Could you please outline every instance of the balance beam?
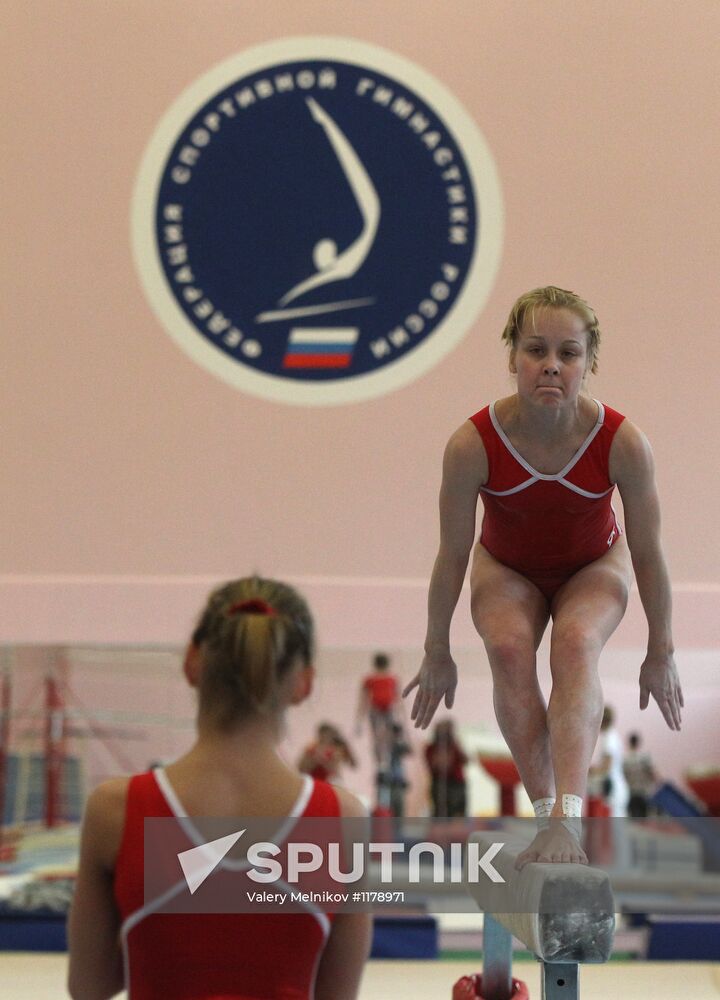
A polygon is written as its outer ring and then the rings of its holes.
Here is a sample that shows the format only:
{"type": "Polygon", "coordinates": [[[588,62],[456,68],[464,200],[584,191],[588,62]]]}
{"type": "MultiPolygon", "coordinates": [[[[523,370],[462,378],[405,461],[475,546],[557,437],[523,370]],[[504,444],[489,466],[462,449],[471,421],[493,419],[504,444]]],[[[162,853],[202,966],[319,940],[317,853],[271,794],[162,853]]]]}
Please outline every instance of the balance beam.
{"type": "Polygon", "coordinates": [[[505,846],[492,858],[492,866],[503,879],[503,883],[495,883],[481,873],[478,882],[468,882],[468,891],[485,915],[484,938],[483,996],[488,1000],[509,1000],[511,992],[512,939],[513,935],[543,963],[543,1000],[575,1000],[578,996],[578,963],[601,963],[607,961],[612,951],[615,922],[615,906],[609,878],[605,872],[585,865],[529,863],[521,871],[514,868],[517,857],[529,844],[503,828],[473,833],[469,840],[478,844],[480,856],[499,842],[505,846]]]}

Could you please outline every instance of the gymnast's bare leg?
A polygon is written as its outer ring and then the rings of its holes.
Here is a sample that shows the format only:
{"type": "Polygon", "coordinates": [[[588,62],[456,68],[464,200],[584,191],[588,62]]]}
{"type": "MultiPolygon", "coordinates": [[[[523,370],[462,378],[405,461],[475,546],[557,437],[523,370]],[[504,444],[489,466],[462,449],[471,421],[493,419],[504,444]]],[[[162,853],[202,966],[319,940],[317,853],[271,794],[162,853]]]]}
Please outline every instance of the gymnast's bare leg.
{"type": "MultiPolygon", "coordinates": [[[[551,607],[533,584],[495,561],[480,545],[476,550],[472,576],[472,616],[486,647],[494,680],[494,701],[497,718],[531,800],[555,798],[551,817],[559,821],[564,817],[564,796],[585,797],[588,768],[597,738],[604,703],[598,673],[599,656],[604,645],[621,620],[626,608],[630,577],[630,563],[626,543],[621,539],[600,559],[577,572],[556,594],[551,607]],[[553,684],[546,712],[535,672],[535,655],[544,611],[553,615],[550,661],[553,684]]],[[[551,821],[518,859],[519,866],[530,861],[567,861],[583,863],[588,862],[573,826],[551,821]]]]}
{"type": "Polygon", "coordinates": [[[535,585],[518,573],[499,563],[479,543],[475,548],[471,578],[471,607],[474,624],[484,642],[492,671],[494,708],[500,729],[510,749],[522,781],[531,801],[547,797],[555,798],[554,776],[547,719],[547,706],[538,682],[536,670],[536,651],[549,619],[550,611],[548,603],[535,585]]]}

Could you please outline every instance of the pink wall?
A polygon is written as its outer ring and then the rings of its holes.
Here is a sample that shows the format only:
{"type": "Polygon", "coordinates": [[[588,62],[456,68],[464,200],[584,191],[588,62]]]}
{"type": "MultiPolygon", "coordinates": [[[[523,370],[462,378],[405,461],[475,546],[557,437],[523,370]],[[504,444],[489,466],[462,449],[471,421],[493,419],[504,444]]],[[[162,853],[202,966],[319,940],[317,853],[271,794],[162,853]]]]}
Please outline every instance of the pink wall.
{"type": "MultiPolygon", "coordinates": [[[[680,664],[689,693],[685,748],[703,732],[702,748],[717,761],[720,749],[706,712],[718,689],[702,650],[718,650],[720,520],[715,515],[720,447],[715,328],[718,257],[717,132],[714,123],[720,7],[698,0],[679,7],[668,0],[623,5],[507,2],[350,2],[179,3],[175,0],[123,2],[34,1],[7,12],[2,42],[9,148],[1,193],[5,240],[1,414],[3,430],[0,641],[181,642],[204,592],[215,580],[254,569],[300,581],[317,607],[322,639],[337,650],[387,645],[415,656],[423,638],[424,594],[437,543],[436,498],[443,443],[462,419],[511,386],[498,333],[517,294],[543,282],[576,289],[596,307],[604,333],[600,371],[591,392],[632,417],[652,437],[664,507],[664,535],[674,581],[680,664]],[[481,128],[497,166],[504,200],[505,236],[498,279],[467,337],[440,363],[408,386],[364,403],[316,408],[271,403],[231,388],[188,359],[162,330],[144,296],[130,256],[130,201],[141,157],[158,122],[181,91],[211,67],[250,46],[293,35],[337,35],[383,46],[430,72],[451,91],[481,128]]],[[[610,649],[623,674],[613,679],[615,698],[630,706],[643,623],[636,604],[610,649]]],[[[456,625],[459,647],[478,651],[465,611],[456,625]]],[[[464,700],[457,711],[479,711],[464,700]]]]}

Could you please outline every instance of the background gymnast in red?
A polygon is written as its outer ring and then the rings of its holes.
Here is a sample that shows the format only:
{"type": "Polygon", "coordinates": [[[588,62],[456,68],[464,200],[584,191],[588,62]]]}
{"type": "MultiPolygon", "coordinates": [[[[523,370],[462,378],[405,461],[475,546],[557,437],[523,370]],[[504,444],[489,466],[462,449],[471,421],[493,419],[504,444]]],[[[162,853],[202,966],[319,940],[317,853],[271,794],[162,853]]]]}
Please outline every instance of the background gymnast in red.
{"type": "Polygon", "coordinates": [[[390,656],[383,652],[377,652],[373,658],[373,672],[362,679],[356,718],[356,734],[360,735],[364,718],[369,718],[373,743],[373,751],[376,763],[382,768],[387,768],[393,742],[393,725],[400,720],[396,717],[400,702],[400,685],[398,679],[391,670],[390,656]]]}

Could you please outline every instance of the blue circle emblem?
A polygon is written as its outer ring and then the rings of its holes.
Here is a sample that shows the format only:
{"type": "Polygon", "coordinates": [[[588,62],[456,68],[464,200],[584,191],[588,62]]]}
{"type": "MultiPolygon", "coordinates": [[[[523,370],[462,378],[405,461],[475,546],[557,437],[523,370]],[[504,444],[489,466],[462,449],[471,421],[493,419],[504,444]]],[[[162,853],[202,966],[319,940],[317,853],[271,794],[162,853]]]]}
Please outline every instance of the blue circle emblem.
{"type": "Polygon", "coordinates": [[[227,380],[256,394],[289,402],[334,403],[371,397],[411,380],[449,350],[466,331],[491,284],[499,258],[501,222],[500,196],[492,161],[475,126],[441,85],[398,57],[349,40],[294,39],[257,49],[219,67],[187,92],[163,122],[146,155],[136,191],[134,214],[135,252],[143,282],[164,325],[196,359],[227,380]]]}

